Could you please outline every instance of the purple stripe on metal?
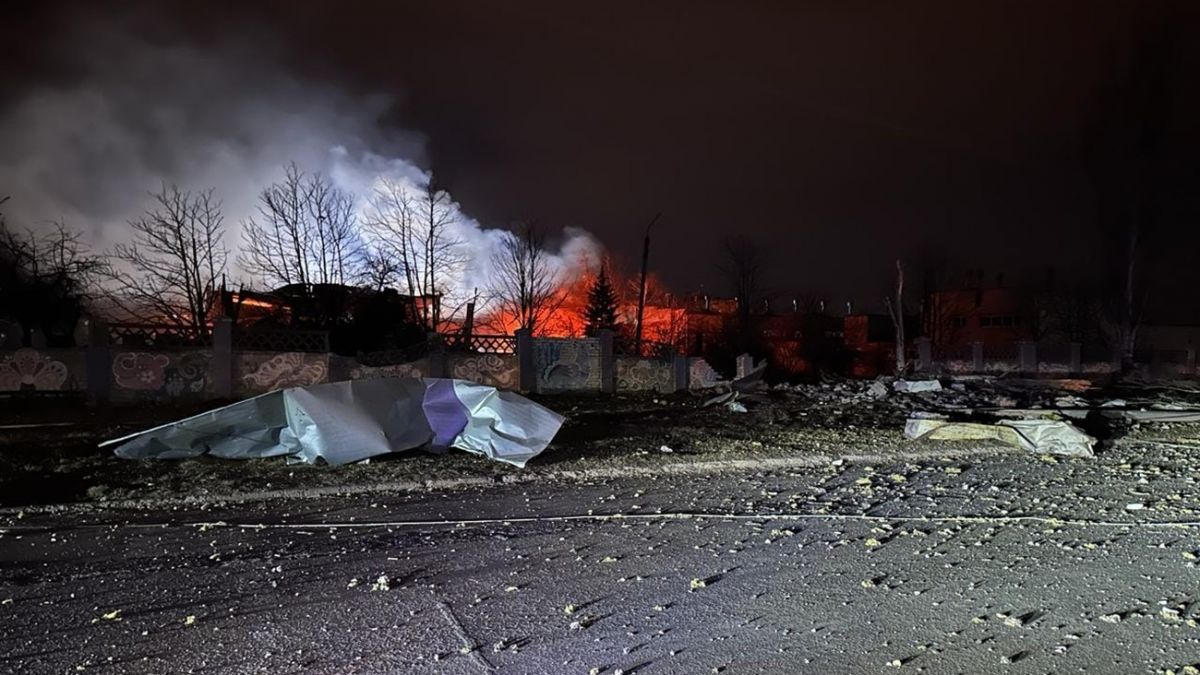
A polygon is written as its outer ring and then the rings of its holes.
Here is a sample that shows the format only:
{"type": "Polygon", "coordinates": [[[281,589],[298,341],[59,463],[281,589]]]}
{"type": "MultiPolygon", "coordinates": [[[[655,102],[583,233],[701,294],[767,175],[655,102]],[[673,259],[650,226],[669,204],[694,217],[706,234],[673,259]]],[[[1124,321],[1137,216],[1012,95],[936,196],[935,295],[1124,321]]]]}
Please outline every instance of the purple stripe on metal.
{"type": "Polygon", "coordinates": [[[427,420],[434,433],[433,447],[448,448],[466,426],[468,420],[466,408],[455,395],[453,381],[449,379],[429,379],[423,403],[423,409],[427,420]]]}

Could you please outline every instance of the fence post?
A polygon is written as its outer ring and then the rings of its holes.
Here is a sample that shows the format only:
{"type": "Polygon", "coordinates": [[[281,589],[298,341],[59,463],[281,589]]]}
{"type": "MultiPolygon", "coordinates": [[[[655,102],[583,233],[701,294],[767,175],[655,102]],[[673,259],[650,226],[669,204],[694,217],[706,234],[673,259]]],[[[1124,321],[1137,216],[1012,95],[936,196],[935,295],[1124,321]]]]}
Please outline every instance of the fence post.
{"type": "Polygon", "coordinates": [[[532,334],[529,329],[522,328],[515,331],[518,368],[518,374],[519,390],[525,393],[536,392],[537,382],[535,346],[532,334]]]}
{"type": "Polygon", "coordinates": [[[1186,349],[1185,366],[1187,374],[1196,374],[1196,353],[1194,348],[1190,346],[1186,349]]]}
{"type": "Polygon", "coordinates": [[[753,371],[754,367],[753,357],[749,354],[744,353],[736,357],[736,373],[735,378],[739,379],[746,376],[753,371]]]}
{"type": "Polygon", "coordinates": [[[673,358],[674,388],[674,392],[688,391],[690,386],[689,378],[690,374],[688,357],[676,354],[673,358]]]}
{"type": "Polygon", "coordinates": [[[107,326],[104,322],[92,317],[89,321],[89,339],[85,354],[88,398],[90,404],[95,405],[105,404],[109,401],[111,388],[111,352],[107,326]]]}
{"type": "Polygon", "coordinates": [[[930,338],[922,336],[915,339],[917,350],[917,360],[915,367],[918,372],[933,372],[934,368],[932,357],[932,348],[930,338]]]}
{"type": "Polygon", "coordinates": [[[971,343],[972,355],[972,373],[980,373],[984,372],[984,343],[981,341],[974,341],[971,343]]]}
{"type": "Polygon", "coordinates": [[[210,374],[213,383],[215,395],[220,398],[228,398],[233,396],[234,369],[233,364],[233,322],[227,317],[220,317],[214,321],[212,335],[212,358],[210,362],[210,374]]]}
{"type": "Polygon", "coordinates": [[[429,377],[434,378],[442,378],[446,376],[446,361],[445,346],[441,335],[435,332],[430,332],[427,336],[428,351],[427,358],[429,365],[429,377]]]}
{"type": "Polygon", "coordinates": [[[1019,368],[1020,372],[1027,374],[1036,374],[1038,370],[1036,343],[1031,341],[1023,340],[1018,342],[1019,368]]]}
{"type": "Polygon", "coordinates": [[[1070,342],[1069,369],[1070,374],[1076,375],[1082,373],[1082,368],[1081,343],[1077,342],[1070,342]]]}
{"type": "Polygon", "coordinates": [[[606,393],[614,393],[616,389],[616,368],[614,352],[614,335],[612,330],[601,330],[597,332],[600,348],[599,359],[601,392],[606,393]]]}

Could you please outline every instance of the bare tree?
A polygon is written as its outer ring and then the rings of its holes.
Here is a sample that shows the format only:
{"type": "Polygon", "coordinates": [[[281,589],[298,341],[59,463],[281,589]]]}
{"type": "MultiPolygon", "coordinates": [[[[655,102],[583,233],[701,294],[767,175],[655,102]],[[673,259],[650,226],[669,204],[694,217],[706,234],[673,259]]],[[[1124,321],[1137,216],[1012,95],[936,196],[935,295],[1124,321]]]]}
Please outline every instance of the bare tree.
{"type": "Polygon", "coordinates": [[[1107,306],[1114,345],[1120,353],[1123,371],[1132,368],[1135,345],[1147,295],[1146,272],[1146,245],[1167,209],[1167,203],[1191,185],[1174,185],[1165,171],[1169,145],[1168,132],[1172,121],[1173,95],[1170,85],[1176,25],[1171,17],[1146,14],[1133,23],[1135,34],[1126,47],[1112,50],[1108,71],[1096,93],[1085,128],[1084,165],[1094,189],[1102,227],[1112,238],[1115,268],[1121,271],[1110,281],[1118,289],[1107,306]]]}
{"type": "MultiPolygon", "coordinates": [[[[39,233],[29,230],[19,233],[9,227],[0,213],[0,316],[15,319],[22,327],[22,343],[30,345],[35,327],[54,342],[70,342],[74,328],[90,296],[90,290],[105,266],[102,258],[85,251],[78,234],[57,223],[51,231],[39,233]]],[[[8,200],[0,198],[0,205],[8,200]]]]}
{"type": "Polygon", "coordinates": [[[112,263],[107,270],[115,303],[128,314],[143,317],[148,309],[163,320],[207,334],[209,313],[218,299],[215,289],[225,271],[227,252],[222,242],[223,220],[220,202],[214,198],[212,190],[192,192],[166,185],[154,195],[155,204],[140,218],[129,222],[134,234],[130,241],[116,245],[109,256],[112,263]]]}
{"type": "Polygon", "coordinates": [[[552,267],[544,248],[544,235],[535,226],[526,224],[504,239],[500,249],[494,253],[492,264],[494,276],[491,292],[499,310],[503,316],[515,318],[520,328],[536,332],[540,328],[544,328],[565,301],[565,294],[561,292],[557,270],[552,267]]]}
{"type": "Polygon", "coordinates": [[[306,293],[313,284],[346,284],[356,276],[361,258],[360,243],[352,196],[334,186],[321,174],[305,174],[294,163],[286,166],[284,178],[264,189],[259,196],[258,215],[247,220],[243,228],[243,248],[239,263],[246,272],[271,286],[299,284],[306,293]]]}
{"type": "Polygon", "coordinates": [[[395,270],[394,274],[409,295],[418,300],[418,313],[427,330],[439,330],[446,319],[455,313],[453,303],[464,303],[469,299],[451,297],[455,282],[467,261],[462,240],[455,234],[458,212],[448,193],[438,189],[432,182],[422,188],[402,180],[384,179],[377,186],[372,197],[366,221],[366,227],[371,236],[373,249],[371,255],[395,270]]]}
{"type": "Polygon", "coordinates": [[[905,280],[903,262],[897,258],[895,265],[897,274],[894,292],[894,298],[885,296],[885,303],[894,326],[895,342],[895,360],[896,374],[900,375],[906,372],[908,365],[906,351],[907,345],[905,331],[904,286],[905,280]]]}
{"type": "Polygon", "coordinates": [[[722,240],[722,261],[718,268],[730,284],[737,301],[739,315],[744,319],[748,319],[754,307],[764,295],[763,276],[766,264],[766,254],[754,241],[742,234],[722,240]]]}
{"type": "Polygon", "coordinates": [[[381,291],[393,285],[400,277],[401,269],[398,260],[384,251],[373,250],[365,253],[362,260],[360,278],[370,288],[376,291],[381,291]]]}

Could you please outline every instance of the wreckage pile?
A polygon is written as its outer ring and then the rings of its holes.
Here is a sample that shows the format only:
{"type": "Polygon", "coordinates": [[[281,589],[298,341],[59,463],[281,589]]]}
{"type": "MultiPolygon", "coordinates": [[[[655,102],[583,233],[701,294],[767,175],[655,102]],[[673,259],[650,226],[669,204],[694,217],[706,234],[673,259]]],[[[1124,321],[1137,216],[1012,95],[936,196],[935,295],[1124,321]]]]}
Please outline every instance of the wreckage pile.
{"type": "Polygon", "coordinates": [[[1034,452],[1090,457],[1099,439],[1117,436],[1124,427],[1151,422],[1200,422],[1200,389],[1125,384],[1120,388],[1099,388],[1084,380],[1032,380],[981,376],[914,379],[883,377],[870,381],[834,379],[813,383],[767,385],[762,379],[763,365],[744,377],[717,385],[720,392],[704,401],[703,407],[721,406],[734,413],[747,413],[770,424],[789,417],[778,408],[795,410],[798,403],[809,408],[804,417],[840,420],[847,428],[902,425],[907,438],[945,440],[994,440],[1034,452]]]}

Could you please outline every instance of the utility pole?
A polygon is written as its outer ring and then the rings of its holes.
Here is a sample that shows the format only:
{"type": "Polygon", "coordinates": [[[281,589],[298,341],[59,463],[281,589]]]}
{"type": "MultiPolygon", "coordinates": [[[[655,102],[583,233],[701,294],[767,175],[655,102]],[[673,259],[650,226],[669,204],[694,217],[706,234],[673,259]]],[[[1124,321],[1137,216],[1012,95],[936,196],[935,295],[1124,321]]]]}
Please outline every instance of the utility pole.
{"type": "Polygon", "coordinates": [[[650,230],[661,215],[659,211],[647,226],[645,231],[642,260],[635,335],[635,352],[639,357],[642,351],[643,327],[644,308],[645,308],[648,260],[650,245],[650,230]]]}

